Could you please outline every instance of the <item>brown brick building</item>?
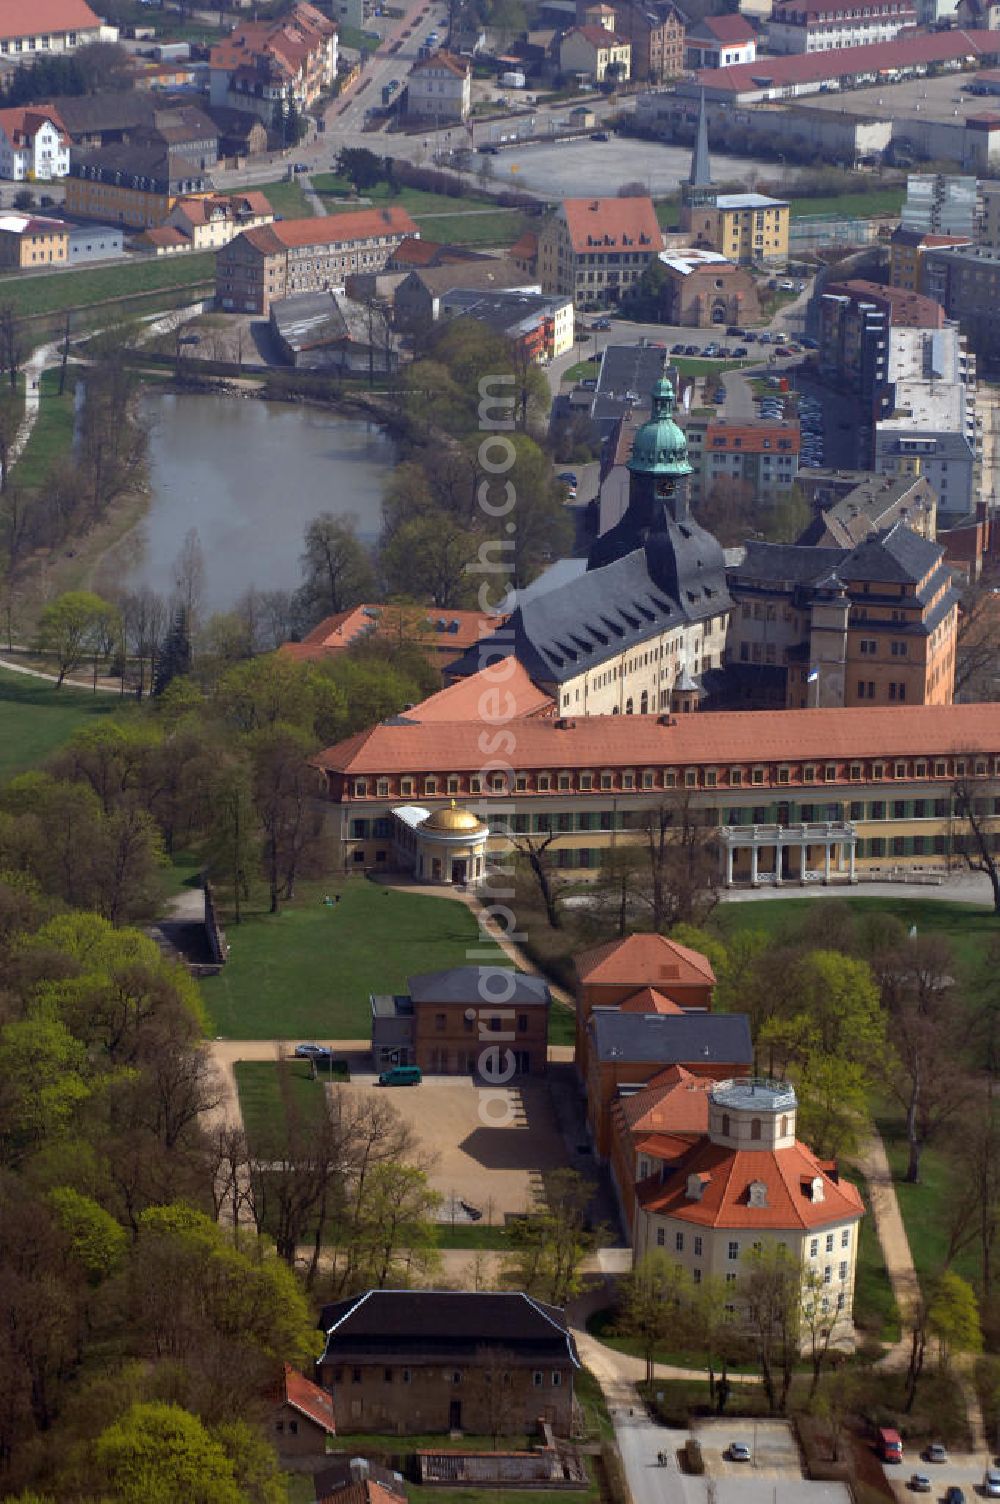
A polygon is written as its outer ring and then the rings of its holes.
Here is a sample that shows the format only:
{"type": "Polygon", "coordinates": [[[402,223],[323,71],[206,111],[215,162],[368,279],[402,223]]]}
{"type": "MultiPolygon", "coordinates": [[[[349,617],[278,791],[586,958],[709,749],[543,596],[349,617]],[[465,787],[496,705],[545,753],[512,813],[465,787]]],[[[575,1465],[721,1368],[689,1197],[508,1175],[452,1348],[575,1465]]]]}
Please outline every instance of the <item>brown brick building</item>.
{"type": "Polygon", "coordinates": [[[633,80],[655,83],[677,77],[684,71],[685,25],[683,17],[673,4],[644,6],[633,1],[615,7],[615,30],[631,43],[631,75],[633,80]]]}
{"type": "Polygon", "coordinates": [[[575,957],[577,1012],[576,1056],[581,1076],[586,1077],[586,1026],[593,1008],[621,1007],[632,1000],[648,1001],[652,990],[665,994],[668,1000],[682,1010],[710,1010],[716,978],[710,962],[704,955],[658,934],[637,933],[584,951],[575,957]]]}
{"type": "Polygon", "coordinates": [[[275,1404],[271,1413],[269,1429],[271,1442],[282,1459],[321,1456],[325,1453],[327,1438],[336,1435],[333,1403],[328,1392],[298,1372],[290,1364],[284,1364],[275,1404]]]}
{"type": "Polygon", "coordinates": [[[755,283],[747,270],[713,250],[696,248],[660,252],[659,260],[663,273],[660,316],[664,322],[676,325],[705,328],[730,324],[752,324],[760,319],[760,310],[755,283]]]}
{"type": "Polygon", "coordinates": [[[477,1074],[506,1080],[516,1075],[541,1075],[546,1071],[548,1019],[551,997],[547,984],[538,977],[525,975],[503,966],[465,966],[409,978],[409,993],[400,995],[375,995],[371,996],[373,1054],[377,1071],[396,1065],[416,1064],[425,1072],[437,1074],[477,1074]]]}
{"type": "Polygon", "coordinates": [[[563,1437],[571,1431],[574,1377],[580,1362],[563,1311],[517,1292],[371,1290],[360,1296],[324,1307],[320,1321],[327,1343],[319,1365],[322,1385],[332,1393],[338,1431],[418,1433],[534,1434],[545,1420],[563,1437]]]}
{"type": "Polygon", "coordinates": [[[278,221],[245,231],[220,250],[216,259],[216,301],[226,311],[268,314],[272,301],[303,292],[342,288],[348,276],[381,271],[402,239],[420,233],[407,211],[397,205],[382,208],[308,219],[278,221]]]}

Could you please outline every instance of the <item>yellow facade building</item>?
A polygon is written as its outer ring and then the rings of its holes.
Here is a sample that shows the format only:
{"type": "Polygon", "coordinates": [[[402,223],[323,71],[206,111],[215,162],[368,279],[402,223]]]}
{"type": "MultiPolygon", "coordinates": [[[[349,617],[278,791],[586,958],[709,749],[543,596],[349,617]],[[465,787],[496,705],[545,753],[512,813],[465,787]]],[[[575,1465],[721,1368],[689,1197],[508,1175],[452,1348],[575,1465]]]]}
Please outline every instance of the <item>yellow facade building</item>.
{"type": "Polygon", "coordinates": [[[69,226],[62,221],[20,213],[0,214],[0,268],[21,270],[67,264],[69,259],[69,226]]]}

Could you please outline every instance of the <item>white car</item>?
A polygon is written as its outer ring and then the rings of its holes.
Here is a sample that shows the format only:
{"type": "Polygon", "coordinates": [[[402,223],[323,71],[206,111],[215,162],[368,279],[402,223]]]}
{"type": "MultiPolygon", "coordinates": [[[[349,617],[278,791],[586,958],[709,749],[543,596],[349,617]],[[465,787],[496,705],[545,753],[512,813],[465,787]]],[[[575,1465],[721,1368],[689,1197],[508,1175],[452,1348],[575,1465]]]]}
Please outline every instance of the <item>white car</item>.
{"type": "Polygon", "coordinates": [[[1000,1498],[1000,1468],[995,1467],[991,1467],[986,1470],[984,1478],[984,1491],[986,1496],[992,1498],[1000,1498]]]}
{"type": "Polygon", "coordinates": [[[729,1447],[726,1455],[728,1459],[733,1462],[744,1462],[749,1463],[751,1460],[751,1453],[750,1448],[747,1444],[739,1442],[732,1442],[729,1447]]]}

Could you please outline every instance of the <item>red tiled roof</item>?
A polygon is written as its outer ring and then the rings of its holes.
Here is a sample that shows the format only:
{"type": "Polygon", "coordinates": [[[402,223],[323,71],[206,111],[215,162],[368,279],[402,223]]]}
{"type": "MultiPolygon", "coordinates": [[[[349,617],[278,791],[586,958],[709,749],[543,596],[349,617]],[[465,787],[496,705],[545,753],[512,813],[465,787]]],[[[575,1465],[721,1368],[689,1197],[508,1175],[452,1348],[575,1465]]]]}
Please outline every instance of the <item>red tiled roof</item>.
{"type": "MultiPolygon", "coordinates": [[[[800,16],[805,16],[808,22],[819,20],[842,24],[846,21],[868,19],[863,0],[845,4],[841,0],[786,0],[773,6],[772,19],[786,23],[796,24],[800,16]]],[[[917,11],[911,0],[910,3],[901,3],[890,19],[899,19],[903,25],[914,25],[917,11]]]]}
{"type": "Polygon", "coordinates": [[[332,1395],[302,1375],[286,1362],[283,1366],[283,1398],[286,1403],[331,1435],[336,1435],[332,1395]]]}
{"type": "Polygon", "coordinates": [[[148,228],[137,239],[153,246],[169,246],[176,245],[191,246],[191,239],[179,229],[169,225],[148,228]]]}
{"type": "Polygon", "coordinates": [[[96,30],[100,24],[99,18],[84,0],[0,0],[0,39],[12,39],[54,32],[96,30]]]}
{"type": "Polygon", "coordinates": [[[653,987],[647,986],[635,992],[618,1005],[621,1012],[629,1012],[666,1015],[682,1013],[686,1011],[671,999],[653,987]]]}
{"type": "Polygon", "coordinates": [[[704,1137],[677,1164],[666,1185],[651,1177],[637,1188],[637,1197],[644,1210],[702,1226],[755,1229],[812,1228],[861,1217],[864,1208],[857,1188],[848,1181],[834,1182],[810,1149],[799,1141],[785,1149],[740,1151],[704,1137]],[[750,1183],[761,1182],[766,1186],[766,1206],[752,1207],[747,1203],[750,1183]],[[700,1200],[688,1200],[688,1178],[698,1174],[704,1186],[700,1200]],[[814,1201],[809,1191],[816,1176],[823,1178],[823,1200],[814,1201]]]}
{"type": "Polygon", "coordinates": [[[864,279],[851,279],[843,282],[828,283],[823,290],[823,296],[847,296],[856,301],[872,300],[890,305],[894,327],[925,328],[942,328],[945,318],[944,309],[932,298],[900,287],[880,284],[864,279]]]}
{"type": "Polygon", "coordinates": [[[672,1065],[651,1081],[643,1090],[618,1100],[624,1122],[632,1133],[705,1135],[708,1125],[708,1100],[711,1089],[717,1084],[711,1077],[697,1076],[681,1065],[672,1065]]]}
{"type": "Polygon", "coordinates": [[[534,685],[523,666],[514,657],[508,657],[477,673],[460,680],[425,700],[407,715],[417,716],[422,721],[434,720],[450,722],[467,718],[480,719],[486,714],[495,714],[496,719],[508,720],[510,715],[529,717],[551,713],[555,709],[553,700],[534,685]]]}
{"type": "Polygon", "coordinates": [[[420,60],[411,68],[411,72],[420,72],[432,67],[439,67],[443,66],[457,76],[463,78],[467,76],[470,70],[470,65],[467,60],[459,58],[452,53],[445,50],[441,50],[424,59],[420,60]]]}
{"type": "Polygon", "coordinates": [[[721,419],[710,421],[706,426],[704,452],[726,453],[737,450],[742,453],[776,453],[779,439],[789,446],[783,453],[798,453],[800,448],[800,430],[799,423],[785,420],[772,423],[745,422],[721,419]]]}
{"type": "Polygon", "coordinates": [[[251,21],[238,24],[230,34],[211,49],[210,62],[212,67],[231,70],[241,68],[254,71],[264,62],[265,66],[269,63],[292,74],[297,73],[310,56],[336,31],[335,25],[312,6],[301,0],[287,14],[274,21],[251,21]]]}
{"type": "Polygon", "coordinates": [[[401,241],[392,254],[392,263],[398,267],[425,267],[433,264],[441,248],[440,243],[425,240],[408,236],[401,241]]]}
{"type": "Polygon", "coordinates": [[[993,56],[1000,54],[1000,33],[982,30],[944,32],[900,37],[888,42],[775,57],[758,58],[755,62],[735,64],[723,68],[698,70],[696,84],[708,89],[739,93],[757,89],[844,78],[860,73],[906,67],[915,64],[952,60],[964,57],[993,56]]]}
{"type": "Polygon", "coordinates": [[[745,43],[755,39],[756,33],[751,23],[741,14],[725,14],[727,15],[705,16],[689,30],[688,35],[703,30],[709,31],[714,38],[722,43],[735,44],[745,43]]]}
{"type": "MultiPolygon", "coordinates": [[[[600,716],[564,722],[538,717],[510,721],[511,762],[515,769],[659,767],[777,764],[806,760],[838,762],[923,755],[944,757],[972,753],[1000,754],[1000,704],[983,703],[946,706],[897,706],[779,710],[766,713],[731,711],[676,716],[668,726],[653,716],[600,716]]],[[[477,771],[482,767],[482,722],[414,722],[410,724],[379,724],[317,754],[314,765],[334,772],[365,773],[477,771]]]]}
{"type": "Polygon", "coordinates": [[[64,141],[68,138],[68,133],[57,111],[47,106],[23,106],[0,109],[0,126],[13,144],[23,144],[34,137],[43,124],[50,123],[56,127],[64,141]]]}
{"type": "Polygon", "coordinates": [[[445,611],[421,606],[368,605],[362,604],[324,619],[299,642],[283,643],[279,651],[287,656],[300,659],[317,659],[345,650],[353,643],[372,635],[404,636],[407,640],[429,648],[440,649],[451,657],[476,643],[483,632],[492,632],[506,620],[506,616],[485,618],[480,611],[455,609],[445,611]]]}
{"type": "Polygon", "coordinates": [[[604,984],[628,983],[632,982],[649,985],[655,980],[690,985],[715,984],[716,977],[707,957],[662,935],[649,933],[637,933],[584,951],[573,958],[577,974],[582,982],[604,984]]]}
{"type": "Polygon", "coordinates": [[[651,198],[643,196],[622,198],[586,198],[564,199],[562,207],[574,252],[585,252],[595,246],[619,250],[626,247],[659,251],[662,247],[663,239],[651,198]]]}
{"type": "Polygon", "coordinates": [[[538,236],[535,231],[526,230],[509,250],[508,254],[512,259],[531,260],[537,256],[538,248],[538,236]]]}
{"type": "Polygon", "coordinates": [[[419,234],[419,229],[407,211],[400,206],[393,205],[378,209],[369,209],[326,216],[279,221],[242,232],[245,239],[257,249],[270,254],[287,249],[338,242],[350,242],[374,239],[397,234],[401,237],[419,234]]]}
{"type": "Polygon", "coordinates": [[[352,1482],[318,1500],[316,1504],[399,1504],[399,1498],[374,1480],[365,1479],[352,1482]]]}

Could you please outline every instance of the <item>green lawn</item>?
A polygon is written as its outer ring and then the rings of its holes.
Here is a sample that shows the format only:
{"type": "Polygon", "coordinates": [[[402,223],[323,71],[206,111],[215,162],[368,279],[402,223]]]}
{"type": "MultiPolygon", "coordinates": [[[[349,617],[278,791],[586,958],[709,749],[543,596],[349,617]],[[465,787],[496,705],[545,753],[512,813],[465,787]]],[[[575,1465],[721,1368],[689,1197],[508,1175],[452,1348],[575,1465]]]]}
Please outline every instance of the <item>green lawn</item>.
{"type": "Polygon", "coordinates": [[[0,780],[38,765],[72,736],[76,730],[94,717],[121,710],[119,697],[99,691],[95,696],[75,688],[57,688],[49,683],[0,668],[0,780]]]}
{"type": "MultiPolygon", "coordinates": [[[[947,1210],[954,1183],[952,1165],[945,1155],[933,1147],[924,1150],[921,1160],[921,1181],[915,1186],[904,1181],[908,1158],[902,1110],[894,1103],[879,1103],[875,1110],[876,1122],[885,1143],[899,1204],[918,1277],[925,1284],[936,1276],[944,1264],[948,1244],[947,1210]]],[[[974,1282],[978,1279],[980,1265],[975,1244],[958,1254],[951,1266],[953,1271],[974,1282]]]]}
{"type": "Polygon", "coordinates": [[[576,382],[597,377],[600,369],[599,364],[596,360],[586,359],[573,365],[565,370],[562,377],[562,381],[576,382]]]}
{"type": "Polygon", "coordinates": [[[899,1311],[894,1298],[870,1208],[870,1203],[864,1178],[858,1172],[845,1170],[843,1175],[858,1187],[865,1204],[866,1214],[861,1223],[855,1287],[855,1323],[861,1330],[886,1343],[898,1341],[902,1331],[899,1311]]]}
{"type": "Polygon", "coordinates": [[[45,370],[41,376],[39,394],[40,398],[38,415],[28,442],[16,463],[16,474],[19,485],[31,489],[42,486],[55,460],[69,454],[74,436],[74,394],[77,375],[82,368],[73,364],[68,368],[64,394],[59,396],[60,372],[56,369],[45,370]]]}
{"type": "MultiPolygon", "coordinates": [[[[287,1111],[282,1093],[277,1062],[241,1061],[236,1063],[234,1069],[245,1130],[252,1149],[282,1143],[287,1118],[287,1111]]],[[[324,1096],[322,1082],[313,1079],[310,1061],[291,1059],[286,1066],[289,1098],[293,1111],[307,1127],[321,1120],[324,1096]]]]}
{"type": "Polygon", "coordinates": [[[312,217],[314,210],[299,181],[294,178],[290,180],[281,180],[256,184],[244,191],[257,191],[263,193],[268,199],[275,213],[287,219],[294,219],[312,217]]]}
{"type": "MultiPolygon", "coordinates": [[[[383,182],[370,189],[366,189],[361,196],[376,206],[395,205],[406,209],[418,220],[421,214],[436,213],[449,214],[459,212],[466,208],[488,208],[495,202],[489,196],[473,193],[454,196],[405,186],[394,192],[383,182]]],[[[352,192],[352,186],[346,178],[334,173],[318,173],[310,177],[312,186],[322,197],[331,199],[331,209],[355,210],[356,205],[342,202],[343,197],[352,192]]]]}
{"type": "Polygon", "coordinates": [[[700,377],[713,375],[720,376],[727,370],[740,369],[755,362],[748,360],[719,360],[710,358],[682,357],[670,357],[670,364],[676,367],[681,376],[700,377]]]}
{"type": "Polygon", "coordinates": [[[347,883],[339,904],[329,909],[309,890],[275,916],[256,914],[226,929],[232,954],[221,974],[202,983],[206,1006],[218,1036],[239,1038],[358,1039],[370,1036],[370,993],[405,991],[408,975],[465,964],[505,958],[495,946],[480,942],[478,925],[466,906],[455,901],[391,889],[358,879],[347,883]]]}
{"type": "Polygon", "coordinates": [[[517,241],[529,223],[521,211],[502,209],[486,213],[464,214],[459,212],[429,216],[417,220],[424,238],[442,243],[469,246],[508,246],[517,241]]]}
{"type": "Polygon", "coordinates": [[[136,294],[212,282],[214,278],[214,253],[208,252],[175,257],[130,259],[111,266],[42,275],[24,275],[0,279],[0,301],[13,307],[16,313],[23,316],[60,311],[67,308],[89,306],[104,301],[136,294]]]}
{"type": "Polygon", "coordinates": [[[794,218],[807,218],[830,214],[843,218],[869,218],[879,216],[898,216],[905,196],[905,186],[895,186],[864,193],[845,194],[839,196],[790,199],[790,215],[794,218]]]}
{"type": "MultiPolygon", "coordinates": [[[[980,965],[991,942],[1000,935],[1000,921],[988,907],[943,900],[898,898],[887,893],[885,897],[830,896],[828,903],[846,904],[855,915],[878,913],[895,916],[907,930],[916,925],[919,934],[942,935],[950,941],[965,972],[969,973],[980,965]]],[[[781,899],[746,903],[722,903],[712,917],[724,936],[735,929],[754,930],[767,934],[789,937],[797,926],[815,910],[816,899],[781,899]]]]}

